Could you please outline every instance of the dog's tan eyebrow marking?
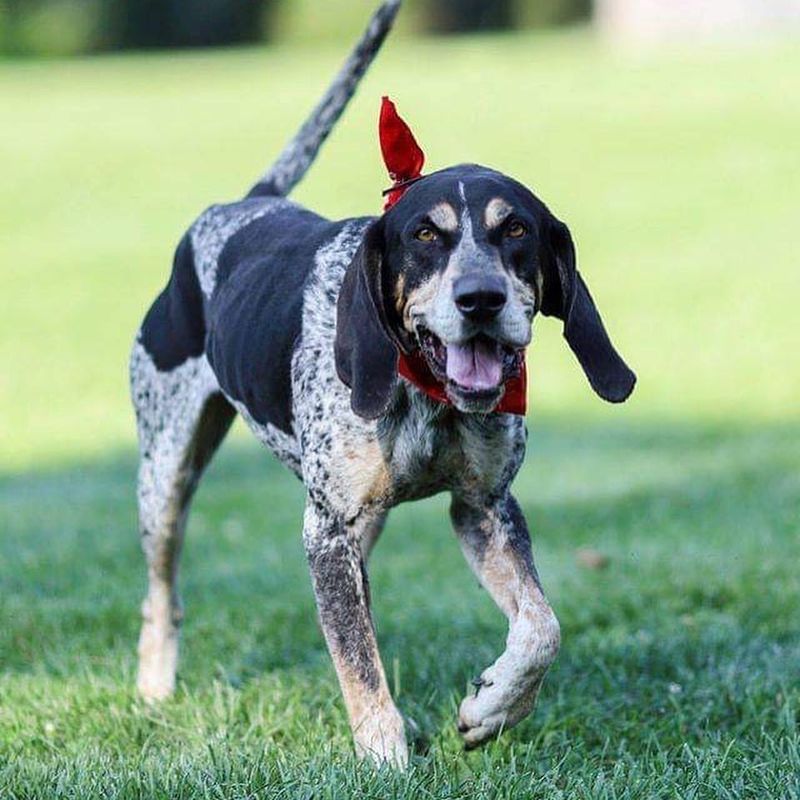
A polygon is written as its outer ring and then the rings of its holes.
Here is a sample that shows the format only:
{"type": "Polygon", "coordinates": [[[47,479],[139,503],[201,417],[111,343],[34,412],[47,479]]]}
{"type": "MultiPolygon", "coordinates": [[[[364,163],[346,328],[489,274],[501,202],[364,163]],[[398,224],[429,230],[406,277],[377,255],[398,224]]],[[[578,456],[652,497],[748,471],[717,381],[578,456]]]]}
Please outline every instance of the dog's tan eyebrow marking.
{"type": "Polygon", "coordinates": [[[484,211],[484,224],[487,229],[492,229],[497,227],[511,214],[513,209],[509,203],[500,197],[495,197],[488,202],[484,211]]]}
{"type": "Polygon", "coordinates": [[[455,232],[458,227],[458,220],[456,212],[450,203],[443,201],[436,205],[429,211],[427,216],[436,227],[446,232],[455,232]]]}

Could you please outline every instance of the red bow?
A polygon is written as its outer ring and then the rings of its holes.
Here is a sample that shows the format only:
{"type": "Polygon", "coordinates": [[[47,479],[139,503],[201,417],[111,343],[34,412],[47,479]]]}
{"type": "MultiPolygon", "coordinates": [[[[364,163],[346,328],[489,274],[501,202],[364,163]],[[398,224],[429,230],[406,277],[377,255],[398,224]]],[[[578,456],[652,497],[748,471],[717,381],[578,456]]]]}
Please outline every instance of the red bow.
{"type": "Polygon", "coordinates": [[[383,209],[387,210],[401,198],[410,184],[420,178],[425,160],[424,153],[417,143],[409,127],[397,113],[394,103],[386,95],[382,99],[379,123],[379,135],[382,154],[386,166],[394,185],[388,192],[388,196],[383,209]]]}
{"type": "MultiPolygon", "coordinates": [[[[379,136],[382,155],[389,174],[394,183],[392,188],[383,193],[388,195],[384,207],[384,212],[398,202],[410,185],[422,177],[425,156],[408,126],[397,113],[394,103],[385,95],[382,99],[379,123],[379,136]]],[[[424,357],[418,350],[408,355],[401,352],[399,358],[398,372],[430,397],[445,404],[451,404],[444,385],[433,375],[424,357]]],[[[519,375],[506,381],[504,396],[494,411],[524,415],[526,411],[526,367],[523,359],[519,375]]]]}

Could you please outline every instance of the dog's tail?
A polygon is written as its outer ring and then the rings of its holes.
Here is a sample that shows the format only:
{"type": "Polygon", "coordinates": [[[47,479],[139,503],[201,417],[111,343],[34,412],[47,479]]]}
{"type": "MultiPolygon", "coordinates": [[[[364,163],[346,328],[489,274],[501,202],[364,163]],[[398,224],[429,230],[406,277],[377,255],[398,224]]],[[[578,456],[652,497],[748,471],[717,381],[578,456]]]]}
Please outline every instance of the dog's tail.
{"type": "Polygon", "coordinates": [[[402,0],[384,0],[371,19],[367,28],[351,54],[319,103],[294,137],[284,148],[274,163],[252,188],[247,196],[286,196],[303,177],[315,159],[319,150],[344,110],[391,28],[402,0]]]}

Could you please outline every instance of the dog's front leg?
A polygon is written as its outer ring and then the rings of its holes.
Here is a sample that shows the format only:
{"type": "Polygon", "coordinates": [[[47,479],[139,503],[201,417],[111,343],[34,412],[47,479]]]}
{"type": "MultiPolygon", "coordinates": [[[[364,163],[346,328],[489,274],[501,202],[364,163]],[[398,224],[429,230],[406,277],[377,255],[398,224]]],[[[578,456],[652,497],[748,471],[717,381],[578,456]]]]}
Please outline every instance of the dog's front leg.
{"type": "Polygon", "coordinates": [[[362,538],[365,526],[376,521],[364,518],[348,524],[324,505],[309,499],[306,507],[304,525],[304,541],[323,632],[337,673],[347,709],[358,756],[401,767],[406,765],[408,757],[403,721],[390,696],[377,645],[370,609],[369,589],[362,554],[362,538]]]}
{"type": "Polygon", "coordinates": [[[459,710],[459,728],[467,748],[475,747],[525,718],[532,710],[546,671],[556,655],[560,640],[559,624],[542,592],[533,562],[527,525],[515,499],[508,493],[499,499],[483,503],[453,497],[451,516],[463,551],[473,571],[510,621],[505,652],[475,680],[476,693],[464,699],[459,710]]]}

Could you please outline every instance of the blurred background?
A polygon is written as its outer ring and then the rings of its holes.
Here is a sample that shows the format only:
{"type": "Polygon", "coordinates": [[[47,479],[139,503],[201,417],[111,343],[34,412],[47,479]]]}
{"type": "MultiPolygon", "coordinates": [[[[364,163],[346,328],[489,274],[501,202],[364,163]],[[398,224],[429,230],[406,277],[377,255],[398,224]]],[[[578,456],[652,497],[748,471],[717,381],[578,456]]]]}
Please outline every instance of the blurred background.
{"type": "MultiPolygon", "coordinates": [[[[377,212],[385,180],[374,133],[379,97],[389,92],[412,123],[428,153],[429,169],[465,160],[488,163],[531,185],[572,227],[583,269],[619,346],[640,374],[640,387],[625,412],[605,407],[590,396],[552,321],[539,321],[532,365],[532,406],[537,411],[617,418],[633,416],[754,420],[780,418],[795,411],[800,372],[791,354],[797,341],[793,301],[799,289],[797,213],[800,209],[798,0],[715,0],[662,3],[657,0],[407,0],[388,44],[297,196],[332,217],[377,212]]],[[[131,338],[149,302],[167,278],[173,247],[190,221],[209,203],[237,197],[281,149],[337,69],[374,5],[374,1],[253,0],[0,0],[0,87],[2,103],[0,210],[3,314],[0,318],[0,462],[10,468],[75,454],[88,454],[133,441],[124,365],[131,338]]]]}
{"type": "MultiPolygon", "coordinates": [[[[292,38],[330,40],[349,34],[364,10],[365,2],[316,3],[311,0],[2,0],[0,7],[0,53],[13,56],[66,56],[117,50],[222,46],[242,43],[279,42],[292,38]]],[[[796,0],[679,0],[667,4],[661,0],[443,0],[408,0],[398,28],[407,32],[441,34],[543,28],[597,20],[606,32],[633,37],[660,38],[664,36],[715,35],[729,30],[751,33],[800,23],[800,7],[796,0]]]]}
{"type": "MultiPolygon", "coordinates": [[[[339,2],[321,3],[310,0],[2,0],[0,22],[0,39],[3,54],[36,56],[73,55],[105,51],[152,48],[202,47],[261,42],[278,42],[290,38],[336,39],[352,33],[369,5],[365,2],[339,2]]],[[[590,18],[592,0],[410,0],[403,15],[399,28],[415,32],[449,33],[545,26],[569,23],[590,18]]]]}

